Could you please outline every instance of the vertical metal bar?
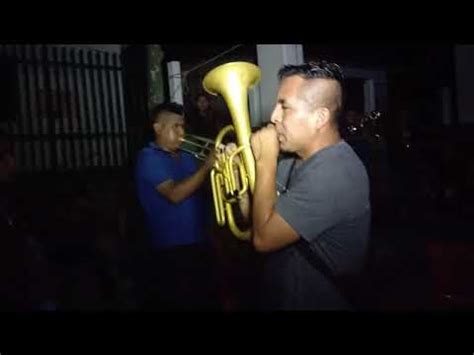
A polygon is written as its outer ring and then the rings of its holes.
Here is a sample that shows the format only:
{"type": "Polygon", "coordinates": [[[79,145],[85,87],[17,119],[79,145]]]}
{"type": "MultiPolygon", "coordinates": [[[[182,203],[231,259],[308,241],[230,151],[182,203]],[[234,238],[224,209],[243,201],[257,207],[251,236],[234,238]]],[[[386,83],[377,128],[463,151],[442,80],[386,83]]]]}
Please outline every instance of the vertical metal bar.
{"type": "MultiPolygon", "coordinates": [[[[71,98],[72,90],[74,85],[71,82],[71,77],[73,74],[75,69],[71,61],[70,53],[64,46],[61,51],[62,51],[63,65],[65,77],[66,108],[67,112],[66,128],[70,143],[70,158],[71,168],[79,169],[79,163],[78,150],[76,146],[75,132],[73,123],[73,119],[74,115],[73,109],[72,96],[71,98]]],[[[77,104],[73,106],[78,106],[77,104]]]]}
{"type": "Polygon", "coordinates": [[[85,139],[88,143],[88,154],[85,159],[87,164],[91,165],[91,161],[90,159],[93,153],[92,132],[90,122],[91,118],[90,111],[88,103],[89,92],[87,84],[86,74],[85,54],[82,48],[79,52],[81,75],[82,90],[81,94],[83,98],[84,106],[84,123],[85,139]]]}
{"type": "Polygon", "coordinates": [[[32,79],[33,79],[30,75],[30,61],[29,59],[30,47],[24,44],[21,48],[21,59],[24,64],[24,69],[25,77],[24,81],[25,87],[24,93],[25,101],[25,117],[28,135],[29,145],[30,150],[29,155],[31,158],[31,168],[34,172],[36,163],[35,135],[33,129],[33,114],[32,116],[33,109],[33,98],[31,93],[32,79]]]}
{"type": "Polygon", "coordinates": [[[56,133],[56,128],[54,128],[54,133],[57,137],[56,150],[56,155],[58,159],[58,165],[61,170],[67,167],[67,160],[66,149],[67,141],[65,136],[64,123],[64,115],[62,106],[61,83],[60,73],[59,69],[60,63],[59,65],[58,49],[55,47],[52,48],[52,82],[54,82],[56,87],[55,94],[56,100],[56,104],[55,121],[58,120],[58,129],[56,133]]]}
{"type": "Polygon", "coordinates": [[[16,120],[18,129],[17,137],[16,141],[19,149],[18,150],[19,155],[18,160],[19,166],[23,169],[27,168],[27,148],[26,150],[27,135],[25,122],[26,120],[24,110],[25,105],[23,105],[24,93],[24,79],[25,66],[20,56],[20,51],[15,44],[12,49],[12,59],[15,64],[15,80],[17,84],[15,88],[17,91],[16,102],[12,103],[15,107],[16,117],[11,117],[11,121],[16,120]]]}
{"type": "Polygon", "coordinates": [[[32,59],[35,88],[35,94],[36,118],[34,121],[36,130],[35,134],[37,134],[38,140],[39,161],[40,170],[46,170],[47,166],[47,148],[45,140],[45,136],[43,128],[43,124],[42,120],[45,115],[41,95],[40,75],[41,71],[41,64],[40,59],[38,55],[38,49],[34,44],[32,47],[32,59]]]}
{"type": "Polygon", "coordinates": [[[84,102],[84,81],[82,73],[83,61],[82,50],[77,51],[73,50],[72,53],[73,53],[74,63],[77,64],[77,69],[74,65],[75,89],[76,102],[77,124],[77,131],[79,139],[79,143],[82,143],[82,158],[81,160],[83,169],[87,167],[88,142],[87,131],[87,127],[86,105],[84,102]]]}
{"type": "Polygon", "coordinates": [[[110,152],[108,142],[107,115],[106,110],[104,90],[104,84],[103,75],[104,71],[101,58],[101,53],[97,51],[96,56],[97,79],[98,97],[99,101],[101,110],[101,114],[98,118],[99,127],[100,131],[100,137],[101,145],[104,149],[102,159],[103,159],[102,166],[105,167],[109,165],[110,157],[110,152]]]}
{"type": "Polygon", "coordinates": [[[52,88],[50,74],[50,65],[48,53],[48,48],[45,44],[42,47],[42,61],[43,65],[44,85],[46,111],[47,125],[47,134],[49,141],[49,148],[51,160],[51,170],[56,172],[57,168],[56,139],[55,128],[55,118],[53,114],[53,101],[52,88]]]}
{"type": "Polygon", "coordinates": [[[97,154],[96,152],[97,159],[94,159],[94,166],[98,165],[100,166],[102,161],[100,145],[99,131],[98,124],[99,121],[98,116],[98,106],[97,102],[94,87],[95,89],[95,85],[93,66],[93,56],[91,51],[89,51],[88,56],[89,69],[88,74],[89,81],[90,87],[90,95],[91,105],[93,113],[91,116],[91,124],[92,130],[94,134],[95,139],[95,143],[97,150],[97,154]]]}
{"type": "Polygon", "coordinates": [[[124,123],[123,104],[123,98],[122,96],[123,90],[120,90],[122,82],[120,77],[121,73],[121,68],[118,63],[118,54],[113,54],[114,63],[116,76],[116,89],[117,87],[116,93],[117,117],[118,121],[119,133],[121,140],[121,163],[125,164],[126,157],[127,155],[126,151],[127,147],[126,148],[127,142],[126,131],[124,123]]]}
{"type": "Polygon", "coordinates": [[[107,69],[105,70],[106,76],[106,89],[108,101],[109,126],[109,130],[111,149],[111,166],[119,166],[117,157],[119,148],[117,127],[116,122],[117,116],[113,114],[113,105],[112,90],[111,75],[112,77],[114,72],[111,68],[111,57],[109,53],[105,53],[105,64],[107,69]]]}

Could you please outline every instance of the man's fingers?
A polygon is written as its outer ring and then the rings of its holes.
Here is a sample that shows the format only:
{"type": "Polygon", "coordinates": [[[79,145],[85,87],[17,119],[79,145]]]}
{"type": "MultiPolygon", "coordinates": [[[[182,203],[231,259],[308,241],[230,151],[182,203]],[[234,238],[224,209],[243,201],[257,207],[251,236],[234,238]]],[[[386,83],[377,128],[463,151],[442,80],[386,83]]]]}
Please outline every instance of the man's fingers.
{"type": "Polygon", "coordinates": [[[234,143],[230,143],[226,145],[225,149],[225,153],[229,155],[237,149],[237,145],[234,143]]]}

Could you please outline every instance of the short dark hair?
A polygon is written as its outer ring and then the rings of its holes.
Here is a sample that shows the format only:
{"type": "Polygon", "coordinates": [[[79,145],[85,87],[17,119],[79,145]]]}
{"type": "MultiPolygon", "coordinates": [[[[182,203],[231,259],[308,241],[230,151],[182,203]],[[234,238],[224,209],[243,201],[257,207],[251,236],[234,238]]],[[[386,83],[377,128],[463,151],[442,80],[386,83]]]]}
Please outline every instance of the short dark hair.
{"type": "Polygon", "coordinates": [[[332,79],[338,81],[342,86],[344,79],[344,75],[342,70],[339,65],[322,60],[323,61],[318,61],[305,63],[300,65],[287,65],[280,69],[278,73],[278,77],[280,81],[288,77],[296,75],[303,77],[305,79],[332,79]]]}
{"type": "Polygon", "coordinates": [[[196,102],[200,99],[199,98],[203,97],[209,101],[210,101],[210,94],[207,93],[203,91],[199,92],[198,92],[194,98],[194,102],[196,102]]]}
{"type": "Polygon", "coordinates": [[[161,113],[165,112],[174,113],[178,115],[184,116],[184,109],[183,105],[177,103],[171,102],[165,102],[160,104],[159,104],[152,108],[150,115],[150,121],[152,125],[158,122],[158,119],[161,113]]]}
{"type": "Polygon", "coordinates": [[[278,77],[280,81],[291,76],[300,76],[306,80],[319,79],[328,79],[337,81],[341,88],[341,107],[338,108],[335,113],[335,122],[340,125],[342,107],[345,105],[345,91],[344,74],[341,68],[338,64],[325,61],[324,59],[319,61],[313,61],[299,65],[287,65],[281,68],[278,73],[278,77]]]}

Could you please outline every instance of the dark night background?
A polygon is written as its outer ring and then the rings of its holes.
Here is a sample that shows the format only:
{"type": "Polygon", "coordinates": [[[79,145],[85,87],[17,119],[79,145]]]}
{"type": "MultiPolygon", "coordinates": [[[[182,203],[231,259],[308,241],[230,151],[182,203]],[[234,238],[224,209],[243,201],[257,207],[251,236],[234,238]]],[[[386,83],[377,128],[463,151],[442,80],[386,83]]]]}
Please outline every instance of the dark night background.
{"type": "MultiPolygon", "coordinates": [[[[415,310],[474,309],[474,289],[471,278],[474,262],[474,245],[470,232],[474,215],[474,164],[470,151],[474,129],[472,124],[460,122],[456,102],[456,77],[454,67],[454,42],[372,42],[354,43],[338,42],[333,43],[303,43],[305,60],[326,59],[346,66],[385,71],[387,78],[387,98],[378,132],[383,136],[384,146],[373,147],[369,170],[371,184],[373,220],[371,235],[371,250],[366,272],[366,289],[373,310],[415,310]],[[443,124],[436,93],[439,87],[449,87],[452,93],[451,122],[443,124]]],[[[145,140],[143,130],[147,115],[146,46],[136,44],[127,46],[121,53],[124,107],[125,139],[128,149],[128,160],[112,164],[100,164],[87,168],[56,169],[33,171],[19,171],[16,183],[20,204],[29,228],[28,232],[36,236],[51,267],[52,282],[56,285],[55,303],[58,310],[137,310],[134,295],[134,282],[137,276],[137,264],[143,249],[143,225],[133,190],[132,171],[134,155],[145,140]]],[[[259,259],[249,246],[222,232],[222,249],[232,265],[228,271],[229,287],[237,310],[252,310],[259,259]]],[[[165,62],[177,60],[185,72],[231,48],[232,44],[166,44],[162,45],[165,62]]],[[[185,102],[198,91],[203,76],[211,67],[233,60],[258,61],[255,45],[245,44],[189,74],[185,102]]],[[[17,117],[21,108],[10,104],[17,101],[18,80],[11,76],[11,62],[8,55],[1,57],[2,78],[0,92],[3,123],[8,127],[5,117],[17,117]]],[[[361,109],[361,83],[352,80],[348,104],[361,109]]],[[[33,138],[26,135],[13,134],[15,141],[22,142],[33,138]]],[[[216,99],[216,104],[225,116],[225,106],[216,99]]]]}

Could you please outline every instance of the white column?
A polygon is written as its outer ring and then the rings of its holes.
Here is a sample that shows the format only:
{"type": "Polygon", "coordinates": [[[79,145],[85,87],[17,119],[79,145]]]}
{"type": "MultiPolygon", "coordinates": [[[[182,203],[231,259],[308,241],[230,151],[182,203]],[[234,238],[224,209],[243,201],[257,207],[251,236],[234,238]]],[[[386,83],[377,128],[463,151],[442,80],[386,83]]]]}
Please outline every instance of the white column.
{"type": "Polygon", "coordinates": [[[472,86],[474,81],[474,45],[456,45],[454,54],[455,58],[455,75],[456,83],[458,116],[459,123],[463,123],[474,122],[474,103],[472,86]]]}
{"type": "Polygon", "coordinates": [[[364,85],[364,113],[368,113],[375,110],[376,109],[375,88],[374,80],[370,79],[369,80],[365,80],[364,85]]]}
{"type": "Polygon", "coordinates": [[[179,61],[172,61],[167,63],[168,75],[170,95],[170,101],[183,105],[182,81],[180,63],[179,61]]]}
{"type": "Polygon", "coordinates": [[[250,89],[248,97],[249,101],[249,110],[251,125],[252,127],[255,126],[259,125],[261,116],[260,97],[260,85],[256,85],[256,86],[250,89]]]}
{"type": "Polygon", "coordinates": [[[303,64],[303,49],[302,45],[279,45],[257,45],[258,66],[260,67],[262,75],[259,85],[249,93],[249,98],[251,117],[251,126],[257,126],[270,120],[270,116],[274,106],[278,87],[278,81],[277,74],[279,69],[285,65],[292,64],[303,64]]]}
{"type": "Polygon", "coordinates": [[[451,91],[449,87],[442,87],[439,92],[441,104],[442,116],[442,124],[446,126],[447,126],[452,123],[451,122],[452,104],[452,100],[451,91]]]}
{"type": "Polygon", "coordinates": [[[302,45],[282,45],[283,57],[283,63],[284,65],[289,64],[302,64],[303,62],[303,50],[302,45]]]}
{"type": "Polygon", "coordinates": [[[364,79],[363,91],[364,97],[364,109],[365,113],[376,110],[386,110],[387,100],[387,80],[385,71],[379,70],[370,70],[359,68],[343,66],[343,71],[346,79],[355,78],[359,78],[364,79]]]}
{"type": "Polygon", "coordinates": [[[164,55],[161,45],[155,44],[147,44],[148,68],[148,107],[151,108],[158,104],[162,103],[165,99],[164,84],[166,79],[163,77],[162,62],[164,55]]]}

